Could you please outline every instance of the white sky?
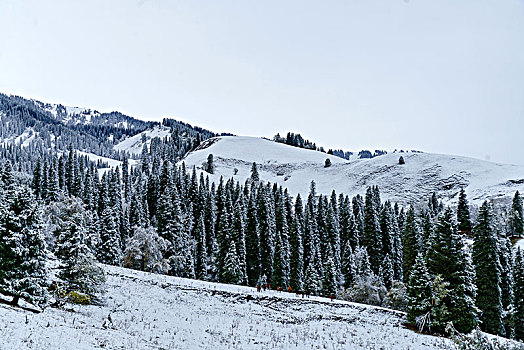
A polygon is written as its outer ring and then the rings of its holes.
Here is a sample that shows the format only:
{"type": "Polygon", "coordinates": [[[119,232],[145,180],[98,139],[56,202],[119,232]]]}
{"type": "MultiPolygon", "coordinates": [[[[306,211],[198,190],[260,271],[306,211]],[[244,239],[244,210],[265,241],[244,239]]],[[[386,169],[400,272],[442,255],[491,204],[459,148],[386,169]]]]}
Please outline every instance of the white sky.
{"type": "Polygon", "coordinates": [[[118,110],[141,119],[156,120],[168,116],[219,132],[271,137],[277,132],[296,131],[321,145],[347,150],[408,148],[440,153],[460,154],[501,162],[524,164],[524,0],[424,0],[268,1],[97,1],[0,0],[0,91],[68,105],[89,107],[103,111],[118,110]]]}

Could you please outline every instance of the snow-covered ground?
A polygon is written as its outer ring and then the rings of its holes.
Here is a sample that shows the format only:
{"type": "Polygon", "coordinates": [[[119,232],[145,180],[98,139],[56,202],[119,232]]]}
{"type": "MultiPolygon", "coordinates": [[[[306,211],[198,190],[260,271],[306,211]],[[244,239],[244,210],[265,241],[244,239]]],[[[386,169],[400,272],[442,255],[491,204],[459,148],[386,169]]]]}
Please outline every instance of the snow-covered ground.
{"type": "Polygon", "coordinates": [[[106,266],[107,280],[106,304],[102,307],[96,306],[75,306],[69,311],[48,308],[43,313],[35,314],[0,304],[0,349],[92,349],[96,348],[115,349],[439,349],[448,348],[452,342],[446,339],[419,334],[403,327],[403,314],[396,311],[340,301],[331,302],[327,299],[314,297],[307,299],[297,298],[293,293],[259,292],[252,288],[211,283],[151,274],[119,268],[106,266]],[[113,324],[107,321],[109,314],[113,324]]]}
{"type": "Polygon", "coordinates": [[[140,155],[142,151],[144,143],[142,141],[143,137],[145,137],[145,144],[149,145],[152,138],[158,137],[162,139],[166,137],[170,137],[170,128],[161,126],[157,126],[150,129],[146,130],[138,134],[128,138],[115,145],[114,148],[116,150],[129,152],[132,157],[136,157],[140,155]]]}
{"type": "Polygon", "coordinates": [[[232,177],[243,182],[250,176],[252,162],[257,162],[261,180],[266,181],[277,182],[289,190],[291,194],[308,194],[311,180],[316,181],[318,193],[330,194],[333,189],[338,193],[343,193],[351,196],[364,193],[367,186],[379,185],[383,198],[403,203],[426,202],[431,193],[435,191],[447,202],[455,202],[458,198],[458,193],[463,186],[470,201],[477,204],[486,199],[494,199],[512,196],[516,190],[524,191],[524,166],[500,164],[459,156],[425,153],[393,153],[369,159],[360,159],[349,161],[320,152],[298,148],[260,138],[232,136],[222,137],[209,141],[210,145],[191,153],[183,160],[189,168],[196,166],[200,171],[209,154],[213,154],[216,168],[214,175],[210,175],[210,179],[216,181],[222,176],[226,179],[232,177]],[[326,157],[331,160],[332,165],[325,169],[324,164],[326,157]],[[398,161],[401,154],[406,162],[399,166],[398,161]]]}

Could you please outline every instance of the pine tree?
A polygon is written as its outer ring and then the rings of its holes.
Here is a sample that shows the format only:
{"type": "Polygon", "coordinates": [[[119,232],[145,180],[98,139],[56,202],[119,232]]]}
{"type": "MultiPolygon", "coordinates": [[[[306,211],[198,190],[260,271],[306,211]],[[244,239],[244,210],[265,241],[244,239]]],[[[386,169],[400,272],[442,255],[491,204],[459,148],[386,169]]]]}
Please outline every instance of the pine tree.
{"type": "Polygon", "coordinates": [[[260,250],[261,274],[266,276],[271,280],[275,243],[276,227],[273,206],[267,189],[262,186],[259,189],[257,199],[257,214],[259,226],[260,238],[260,250]]]}
{"type": "Polygon", "coordinates": [[[253,161],[251,172],[250,178],[253,184],[258,184],[260,180],[259,173],[257,168],[257,164],[254,162],[253,161]]]}
{"type": "Polygon", "coordinates": [[[80,213],[76,213],[64,228],[59,237],[57,248],[63,267],[58,276],[66,283],[65,290],[68,292],[75,292],[87,295],[91,301],[96,300],[102,291],[102,285],[105,281],[105,275],[103,270],[97,266],[94,254],[88,244],[88,237],[85,229],[83,220],[80,213]]]}
{"type": "Polygon", "coordinates": [[[209,154],[207,158],[207,161],[205,167],[205,171],[211,174],[214,174],[215,168],[213,154],[209,154]]]}
{"type": "Polygon", "coordinates": [[[246,265],[248,281],[248,285],[255,286],[260,278],[260,255],[259,228],[257,214],[257,209],[255,199],[254,187],[252,190],[249,199],[247,213],[246,236],[246,265]]]}
{"type": "Polygon", "coordinates": [[[230,241],[229,248],[224,258],[224,265],[221,274],[221,280],[223,283],[236,284],[240,283],[242,278],[242,274],[240,266],[236,252],[237,251],[235,245],[234,241],[230,241]]]}
{"type": "Polygon", "coordinates": [[[460,192],[459,197],[457,212],[458,227],[459,231],[463,232],[467,232],[471,231],[472,225],[471,225],[469,208],[464,189],[462,188],[460,192]]]}
{"type": "Polygon", "coordinates": [[[247,278],[246,255],[246,247],[245,228],[246,230],[244,215],[245,210],[244,208],[243,197],[239,195],[239,199],[236,201],[232,221],[232,229],[231,234],[236,246],[237,250],[237,256],[239,261],[241,273],[241,284],[247,284],[247,278]]]}
{"type": "Polygon", "coordinates": [[[416,258],[420,251],[420,242],[419,244],[420,231],[419,227],[416,221],[416,218],[414,209],[411,205],[406,216],[403,234],[402,244],[403,248],[403,267],[404,281],[409,281],[409,277],[411,274],[411,270],[415,264],[416,258]]]}
{"type": "Polygon", "coordinates": [[[47,298],[48,270],[46,266],[47,250],[41,226],[41,210],[31,192],[24,188],[19,189],[14,186],[10,167],[6,164],[2,178],[3,185],[2,202],[0,209],[0,291],[4,294],[13,297],[12,304],[17,306],[20,298],[34,304],[46,304],[47,298]]]}
{"type": "Polygon", "coordinates": [[[407,318],[409,322],[414,323],[422,317],[431,311],[432,301],[431,280],[426,265],[424,257],[422,254],[418,254],[410,274],[407,291],[407,318]]]}
{"type": "Polygon", "coordinates": [[[510,231],[513,236],[517,236],[522,237],[524,234],[524,214],[522,200],[519,191],[516,191],[513,199],[509,217],[510,223],[510,231]]]}
{"type": "Polygon", "coordinates": [[[515,256],[513,271],[514,271],[514,333],[515,339],[520,341],[524,341],[524,260],[522,254],[522,252],[518,249],[515,256]]]}
{"type": "Polygon", "coordinates": [[[40,198],[41,194],[41,187],[42,171],[42,167],[41,160],[42,159],[38,158],[33,171],[33,179],[31,183],[31,187],[33,190],[36,198],[40,198]]]}
{"type": "Polygon", "coordinates": [[[501,297],[501,291],[500,287],[501,279],[501,267],[498,254],[498,244],[493,225],[492,209],[486,200],[482,205],[479,212],[478,221],[474,231],[475,235],[472,256],[475,267],[476,277],[477,294],[476,305],[482,312],[480,319],[482,322],[481,329],[489,333],[500,335],[504,334],[502,315],[503,311],[501,297]]]}
{"type": "Polygon", "coordinates": [[[512,248],[511,239],[504,237],[499,237],[499,259],[501,266],[501,299],[503,310],[503,317],[505,328],[505,336],[510,338],[513,332],[512,327],[512,318],[514,295],[513,288],[514,284],[513,280],[512,257],[512,248]]]}
{"type": "Polygon", "coordinates": [[[374,273],[377,274],[383,259],[382,250],[383,246],[382,241],[382,236],[378,214],[377,200],[374,191],[373,187],[368,187],[366,194],[364,210],[364,232],[362,238],[362,245],[367,248],[370,259],[371,268],[374,273]]]}
{"type": "Polygon", "coordinates": [[[300,291],[303,290],[304,274],[303,276],[304,268],[304,258],[303,239],[304,231],[303,214],[302,201],[299,193],[295,201],[295,210],[290,232],[290,285],[292,289],[300,291]]]}
{"type": "Polygon", "coordinates": [[[314,263],[310,262],[305,272],[304,291],[307,293],[314,295],[318,295],[320,288],[320,277],[314,265],[316,265],[314,263]]]}
{"type": "Polygon", "coordinates": [[[53,160],[49,167],[49,170],[47,182],[47,192],[46,190],[48,202],[49,201],[57,201],[59,197],[59,190],[58,173],[57,175],[55,160],[53,160]]]}
{"type": "Polygon", "coordinates": [[[348,242],[345,247],[343,255],[342,264],[342,272],[344,279],[344,288],[351,288],[356,278],[357,272],[357,268],[354,260],[352,248],[350,243],[348,242]]]}
{"type": "Polygon", "coordinates": [[[470,260],[466,252],[462,237],[458,235],[455,216],[450,208],[447,208],[439,214],[435,229],[429,241],[426,256],[427,265],[429,273],[438,278],[434,287],[434,295],[436,289],[441,290],[439,298],[439,307],[432,310],[432,324],[436,331],[444,331],[447,322],[453,322],[454,326],[458,331],[468,333],[477,325],[477,310],[475,306],[475,296],[474,273],[470,260]]]}
{"type": "Polygon", "coordinates": [[[205,227],[203,214],[200,214],[199,219],[197,219],[196,230],[196,241],[197,239],[196,248],[195,273],[197,279],[206,280],[208,279],[207,273],[208,267],[207,247],[205,227]]]}
{"type": "Polygon", "coordinates": [[[328,254],[327,259],[324,270],[324,276],[322,280],[322,295],[326,297],[336,294],[338,284],[337,280],[338,278],[333,257],[330,254],[332,250],[328,250],[328,254]]]}
{"type": "Polygon", "coordinates": [[[273,270],[271,278],[271,284],[275,287],[280,287],[287,288],[289,285],[289,248],[287,239],[287,235],[282,232],[278,232],[276,242],[273,260],[273,270]]]}
{"type": "Polygon", "coordinates": [[[98,260],[103,263],[119,266],[121,261],[122,255],[120,236],[117,226],[114,219],[114,212],[111,207],[106,207],[99,218],[98,229],[100,240],[100,246],[98,247],[97,256],[98,260]]]}
{"type": "Polygon", "coordinates": [[[390,256],[389,257],[389,253],[384,259],[384,260],[380,268],[379,276],[381,277],[383,283],[387,290],[391,290],[393,283],[393,268],[390,256]]]}

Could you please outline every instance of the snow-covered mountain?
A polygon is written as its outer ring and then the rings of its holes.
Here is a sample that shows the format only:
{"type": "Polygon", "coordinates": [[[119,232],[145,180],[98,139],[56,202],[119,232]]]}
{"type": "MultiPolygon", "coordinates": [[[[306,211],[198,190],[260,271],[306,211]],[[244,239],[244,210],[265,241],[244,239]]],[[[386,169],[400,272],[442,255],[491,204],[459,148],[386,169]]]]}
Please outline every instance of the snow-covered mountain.
{"type": "Polygon", "coordinates": [[[253,161],[257,163],[261,180],[266,181],[277,182],[289,190],[291,194],[308,194],[310,181],[315,181],[319,193],[330,194],[332,190],[352,196],[364,192],[367,186],[378,185],[384,198],[403,203],[411,203],[426,202],[432,192],[437,192],[445,202],[456,202],[460,189],[464,187],[469,199],[475,204],[487,199],[499,199],[512,196],[516,190],[524,191],[524,166],[500,164],[459,156],[425,153],[392,153],[368,159],[358,159],[349,161],[317,151],[298,148],[260,138],[230,136],[232,137],[220,137],[208,140],[183,160],[189,168],[194,166],[201,171],[209,154],[214,154],[215,174],[209,174],[211,180],[217,181],[222,176],[227,179],[231,177],[244,182],[250,175],[253,161]],[[325,161],[329,157],[332,166],[325,168],[325,161]],[[399,165],[399,156],[404,158],[405,164],[399,165]]]}
{"type": "Polygon", "coordinates": [[[405,328],[402,312],[367,305],[316,297],[304,299],[291,294],[273,291],[257,292],[255,288],[229,285],[152,274],[108,266],[104,266],[108,279],[107,284],[106,303],[102,306],[84,306],[76,305],[70,310],[48,308],[43,313],[37,314],[0,304],[0,349],[91,349],[95,348],[118,349],[271,349],[278,348],[317,349],[329,344],[335,349],[451,349],[451,340],[417,333],[405,328]]]}

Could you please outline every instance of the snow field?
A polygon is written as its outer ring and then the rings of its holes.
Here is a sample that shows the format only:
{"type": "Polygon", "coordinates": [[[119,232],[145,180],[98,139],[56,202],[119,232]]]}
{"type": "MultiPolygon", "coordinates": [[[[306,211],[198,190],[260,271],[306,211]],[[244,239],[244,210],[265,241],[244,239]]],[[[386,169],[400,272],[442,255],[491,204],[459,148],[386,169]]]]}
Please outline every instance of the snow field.
{"type": "Polygon", "coordinates": [[[403,313],[375,307],[313,297],[309,299],[298,298],[293,294],[268,291],[259,293],[253,288],[218,284],[151,274],[114,267],[104,266],[108,275],[106,301],[105,306],[73,306],[74,312],[47,308],[42,314],[34,314],[0,304],[0,349],[91,349],[95,348],[116,349],[438,349],[449,348],[451,342],[447,339],[418,334],[403,327],[403,313]],[[112,322],[107,320],[110,313],[112,322]]]}
{"type": "Polygon", "coordinates": [[[367,186],[378,185],[383,199],[404,204],[426,202],[432,192],[436,191],[446,203],[456,203],[460,189],[464,187],[470,203],[478,204],[487,199],[498,199],[512,197],[516,190],[524,192],[524,166],[500,164],[459,156],[425,153],[392,153],[369,159],[360,159],[349,161],[316,151],[302,149],[270,141],[265,139],[252,137],[229,136],[219,138],[208,147],[191,152],[184,160],[189,170],[194,166],[201,172],[208,155],[213,153],[215,165],[215,174],[208,174],[211,180],[217,182],[222,175],[225,179],[234,178],[242,183],[250,176],[252,163],[256,161],[261,181],[276,182],[288,189],[294,197],[299,192],[305,199],[312,179],[316,182],[318,193],[329,195],[332,190],[351,196],[364,193],[367,186]],[[325,168],[324,162],[327,157],[332,161],[331,167],[325,168]],[[399,165],[398,160],[401,155],[405,158],[405,165],[399,165]]]}

